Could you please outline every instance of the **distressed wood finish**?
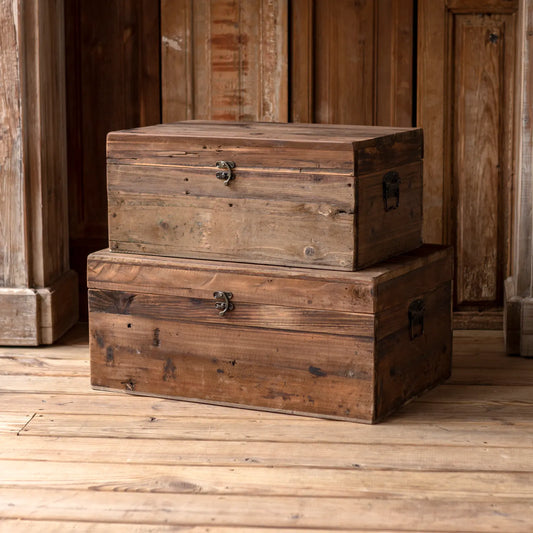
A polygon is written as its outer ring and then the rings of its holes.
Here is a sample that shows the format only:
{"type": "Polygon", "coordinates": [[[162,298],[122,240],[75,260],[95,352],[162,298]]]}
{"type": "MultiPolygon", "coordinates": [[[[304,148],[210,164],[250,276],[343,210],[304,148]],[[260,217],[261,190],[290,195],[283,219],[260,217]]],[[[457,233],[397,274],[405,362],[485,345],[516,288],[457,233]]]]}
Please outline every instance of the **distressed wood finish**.
{"type": "Polygon", "coordinates": [[[69,268],[67,210],[66,131],[64,68],[63,2],[59,0],[45,2],[4,1],[0,6],[0,65],[2,72],[0,87],[0,123],[1,133],[0,162],[0,305],[0,344],[30,344],[51,343],[66,331],[77,319],[77,300],[74,288],[76,282],[75,275],[69,268]]]}
{"type": "MultiPolygon", "coordinates": [[[[281,125],[192,121],[108,134],[108,173],[110,246],[113,250],[182,257],[347,270],[359,269],[420,245],[422,212],[422,142],[420,130],[412,129],[290,124],[281,125]],[[385,210],[384,177],[391,172],[399,173],[399,207],[385,210]],[[216,178],[215,161],[235,161],[235,179],[226,186],[216,178]]],[[[392,197],[387,206],[396,204],[392,197]]]]}
{"type": "Polygon", "coordinates": [[[80,319],[87,320],[86,259],[88,254],[107,245],[107,210],[105,148],[105,136],[111,130],[161,123],[160,90],[159,2],[152,0],[93,0],[68,0],[65,4],[67,122],[69,224],[71,267],[79,273],[80,319]]]}
{"type": "Polygon", "coordinates": [[[208,119],[262,121],[286,121],[288,116],[288,0],[224,0],[213,2],[209,0],[163,0],[161,4],[162,98],[163,122],[195,118],[208,119]]]}
{"type": "Polygon", "coordinates": [[[449,248],[425,246],[410,254],[361,272],[343,273],[331,271],[259,266],[252,268],[234,263],[194,261],[123,254],[103,251],[90,255],[88,270],[92,386],[142,393],[178,397],[367,422],[377,422],[409,399],[447,378],[450,370],[451,340],[451,294],[452,254],[449,248]],[[215,308],[214,291],[230,291],[235,308],[222,317],[215,308]],[[409,321],[408,308],[415,299],[422,299],[425,306],[422,331],[409,321]]]}
{"type": "Polygon", "coordinates": [[[291,63],[290,67],[291,121],[299,122],[340,123],[409,126],[413,125],[413,47],[414,37],[412,0],[367,0],[355,2],[348,0],[293,0],[291,4],[291,63]]]}
{"type": "Polygon", "coordinates": [[[475,323],[480,327],[490,328],[499,322],[493,316],[503,303],[503,281],[510,271],[511,263],[513,176],[513,136],[516,50],[516,23],[518,4],[517,0],[461,0],[445,1],[419,0],[418,5],[418,52],[417,125],[423,127],[425,136],[424,215],[423,239],[427,242],[443,242],[455,245],[457,257],[455,284],[455,308],[461,315],[458,325],[475,323]],[[487,309],[487,318],[484,325],[480,308],[487,309]]]}
{"type": "Polygon", "coordinates": [[[520,59],[517,75],[518,81],[516,116],[516,167],[517,179],[514,206],[515,210],[513,248],[513,261],[512,276],[505,281],[505,307],[504,311],[506,351],[511,354],[519,354],[529,357],[533,356],[533,252],[531,239],[533,224],[533,59],[533,2],[529,0],[521,0],[518,28],[518,52],[520,59]]]}

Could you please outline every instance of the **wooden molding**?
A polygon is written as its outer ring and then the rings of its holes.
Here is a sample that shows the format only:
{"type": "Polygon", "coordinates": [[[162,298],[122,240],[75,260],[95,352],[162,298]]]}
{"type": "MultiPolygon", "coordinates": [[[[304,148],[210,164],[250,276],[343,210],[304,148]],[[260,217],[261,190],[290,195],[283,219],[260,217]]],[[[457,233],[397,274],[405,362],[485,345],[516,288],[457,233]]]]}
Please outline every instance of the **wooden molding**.
{"type": "Polygon", "coordinates": [[[69,270],[51,286],[37,289],[31,288],[0,288],[0,333],[0,345],[28,345],[51,344],[60,337],[77,322],[77,314],[72,310],[77,309],[77,275],[74,271],[69,270]]]}
{"type": "Polygon", "coordinates": [[[518,52],[519,56],[517,78],[516,105],[516,171],[517,179],[514,197],[514,227],[512,275],[505,281],[504,318],[505,341],[507,353],[533,357],[533,252],[531,241],[533,222],[533,126],[532,122],[533,112],[533,69],[532,65],[533,51],[533,0],[521,0],[519,8],[518,31],[518,52]]]}
{"type": "Polygon", "coordinates": [[[69,270],[67,186],[63,0],[40,2],[36,0],[0,0],[0,65],[3,74],[0,86],[0,124],[2,131],[2,146],[0,150],[0,164],[3,178],[0,184],[0,293],[0,343],[11,345],[51,343],[77,320],[76,275],[69,270]]]}

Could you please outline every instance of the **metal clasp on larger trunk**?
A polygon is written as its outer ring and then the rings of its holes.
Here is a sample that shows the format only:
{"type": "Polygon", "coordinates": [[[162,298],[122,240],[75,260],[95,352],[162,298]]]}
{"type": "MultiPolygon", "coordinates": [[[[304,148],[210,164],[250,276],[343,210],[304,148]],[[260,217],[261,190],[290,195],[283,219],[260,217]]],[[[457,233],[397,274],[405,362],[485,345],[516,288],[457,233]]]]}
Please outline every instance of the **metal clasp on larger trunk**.
{"type": "Polygon", "coordinates": [[[224,316],[227,311],[231,311],[234,309],[234,305],[228,300],[232,299],[233,295],[231,292],[215,291],[213,295],[215,299],[222,299],[222,301],[218,301],[215,303],[215,307],[219,312],[219,316],[224,316]]]}
{"type": "Polygon", "coordinates": [[[383,180],[383,193],[384,207],[385,211],[388,211],[399,208],[400,190],[400,184],[401,180],[398,172],[394,171],[389,171],[384,175],[383,180]]]}
{"type": "Polygon", "coordinates": [[[230,180],[234,179],[234,176],[231,170],[235,168],[235,163],[232,161],[216,161],[216,167],[222,170],[216,172],[216,178],[219,179],[224,180],[224,185],[229,185],[230,180]]]}
{"type": "Polygon", "coordinates": [[[411,340],[423,335],[424,331],[424,317],[425,307],[423,299],[418,299],[411,302],[408,308],[409,332],[411,340]]]}

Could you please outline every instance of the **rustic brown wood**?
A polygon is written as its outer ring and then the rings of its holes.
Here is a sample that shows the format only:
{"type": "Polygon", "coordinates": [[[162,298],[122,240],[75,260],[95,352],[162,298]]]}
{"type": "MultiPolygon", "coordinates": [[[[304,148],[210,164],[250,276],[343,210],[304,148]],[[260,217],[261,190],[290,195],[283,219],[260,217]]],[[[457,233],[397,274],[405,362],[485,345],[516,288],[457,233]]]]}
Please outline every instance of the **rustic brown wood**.
{"type": "Polygon", "coordinates": [[[508,202],[511,189],[511,159],[508,153],[511,148],[512,102],[513,80],[513,58],[508,51],[512,51],[515,36],[513,15],[494,15],[489,18],[483,18],[476,15],[456,15],[454,22],[454,66],[455,80],[454,97],[455,111],[453,136],[454,148],[454,180],[457,256],[456,305],[479,303],[501,304],[503,280],[507,275],[509,261],[510,217],[508,202]]]}
{"type": "Polygon", "coordinates": [[[413,10],[413,0],[392,1],[388,0],[354,2],[343,0],[332,2],[323,0],[300,0],[291,2],[291,121],[296,122],[308,122],[412,126],[413,10]]]}
{"type": "Polygon", "coordinates": [[[288,116],[288,2],[284,0],[223,1],[213,2],[206,0],[181,0],[177,2],[163,1],[161,6],[162,88],[163,122],[169,122],[190,118],[237,120],[286,121],[288,116]]]}
{"type": "Polygon", "coordinates": [[[314,18],[313,11],[314,0],[292,0],[290,14],[290,122],[305,123],[314,122],[313,109],[314,98],[313,91],[313,66],[314,62],[313,31],[314,18]]]}
{"type": "Polygon", "coordinates": [[[81,317],[87,318],[85,260],[89,253],[107,245],[107,210],[105,148],[106,134],[111,130],[159,123],[161,119],[160,107],[159,28],[159,2],[151,0],[130,0],[104,1],[69,0],[65,5],[67,124],[68,130],[69,228],[72,265],[80,276],[79,296],[81,317]]]}
{"type": "Polygon", "coordinates": [[[301,271],[210,262],[150,258],[107,252],[94,253],[89,259],[91,371],[92,386],[131,391],[135,393],[180,397],[370,422],[376,422],[409,399],[448,377],[451,351],[450,297],[451,250],[428,247],[382,266],[383,272],[337,273],[330,271],[301,271]],[[231,291],[235,308],[222,318],[214,305],[213,294],[218,290],[231,291]],[[409,322],[408,306],[416,297],[424,300],[423,326],[409,322]],[[376,311],[362,315],[339,311],[347,305],[355,309],[370,298],[376,311]],[[342,301],[327,302],[340,288],[342,301]],[[114,279],[114,291],[104,280],[114,279]],[[309,291],[302,291],[302,283],[313,288],[309,291]],[[307,300],[295,306],[299,295],[307,300]],[[293,291],[279,289],[293,284],[293,291]],[[265,306],[265,297],[273,303],[265,306]]]}
{"type": "Polygon", "coordinates": [[[0,461],[2,484],[0,530],[30,532],[70,530],[91,531],[162,531],[258,533],[266,527],[285,533],[297,531],[379,531],[395,533],[409,529],[421,531],[529,531],[533,453],[531,438],[532,381],[522,379],[532,369],[528,359],[505,357],[501,332],[455,332],[453,375],[469,368],[471,381],[463,373],[462,384],[445,384],[414,401],[380,426],[359,425],[194,403],[90,391],[89,382],[89,353],[85,327],[68,334],[67,340],[45,349],[0,347],[0,390],[3,398],[0,419],[0,461]],[[268,508],[258,521],[255,508],[268,508]],[[273,508],[281,514],[272,519],[273,508]],[[483,378],[487,385],[474,384],[483,378]],[[169,500],[173,507],[168,518],[169,500]]]}
{"type": "Polygon", "coordinates": [[[533,355],[533,321],[532,280],[531,276],[533,263],[532,258],[531,237],[533,224],[532,191],[533,160],[531,115],[533,115],[531,94],[533,89],[533,69],[531,65],[533,54],[533,4],[528,0],[521,0],[517,33],[519,63],[517,72],[516,119],[516,132],[515,141],[516,153],[515,166],[517,178],[515,195],[513,204],[515,215],[514,223],[512,276],[505,281],[505,310],[504,308],[506,350],[510,354],[518,354],[529,356],[533,355]]]}
{"type": "Polygon", "coordinates": [[[12,2],[1,5],[2,38],[0,60],[3,74],[0,89],[0,116],[2,127],[2,150],[0,154],[2,172],[0,210],[1,257],[0,276],[0,306],[3,310],[0,325],[0,342],[7,344],[28,344],[51,343],[66,331],[77,319],[77,302],[73,289],[76,275],[69,270],[67,225],[63,223],[67,216],[66,135],[65,127],[63,2],[59,0],[45,3],[33,2],[12,2]]]}
{"type": "Polygon", "coordinates": [[[3,132],[0,147],[0,165],[2,169],[2,178],[0,182],[0,241],[2,261],[0,268],[0,287],[23,287],[29,284],[27,233],[25,222],[26,193],[27,187],[22,163],[24,151],[24,140],[22,128],[23,117],[21,103],[24,80],[20,71],[21,51],[20,35],[16,29],[20,29],[19,12],[22,4],[9,0],[2,0],[0,8],[0,63],[2,74],[0,82],[0,122],[3,132]]]}
{"type": "Polygon", "coordinates": [[[192,121],[112,133],[108,137],[108,176],[110,245],[113,250],[196,258],[348,270],[358,269],[421,245],[421,131],[412,129],[265,124],[192,121]],[[215,161],[235,161],[235,178],[226,186],[216,178],[215,161]],[[384,181],[389,173],[396,174],[400,180],[398,196],[384,200],[384,181]]]}
{"type": "Polygon", "coordinates": [[[418,124],[425,129],[424,220],[423,239],[435,242],[455,243],[457,256],[455,301],[457,310],[464,314],[459,323],[469,323],[466,314],[473,312],[472,319],[479,323],[479,305],[483,305],[488,312],[485,328],[495,324],[490,315],[502,304],[504,279],[510,270],[513,173],[513,117],[516,50],[515,37],[517,2],[507,0],[483,2],[460,0],[449,2],[427,2],[423,0],[419,3],[418,36],[418,124]]]}
{"type": "Polygon", "coordinates": [[[386,126],[403,126],[407,127],[413,125],[413,85],[414,9],[413,0],[378,0],[375,4],[376,17],[375,28],[375,77],[374,124],[386,126]]]}

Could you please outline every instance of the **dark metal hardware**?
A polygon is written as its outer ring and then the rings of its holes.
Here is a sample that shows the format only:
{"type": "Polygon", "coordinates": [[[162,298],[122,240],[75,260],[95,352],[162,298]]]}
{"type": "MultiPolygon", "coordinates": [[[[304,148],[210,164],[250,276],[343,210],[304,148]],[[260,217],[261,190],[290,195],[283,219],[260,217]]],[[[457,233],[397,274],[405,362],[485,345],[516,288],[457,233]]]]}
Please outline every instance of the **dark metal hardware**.
{"type": "Polygon", "coordinates": [[[418,299],[411,302],[408,308],[409,332],[411,341],[412,340],[424,334],[424,317],[425,307],[423,299],[418,299]]]}
{"type": "Polygon", "coordinates": [[[389,171],[384,175],[383,180],[383,195],[384,205],[385,211],[388,211],[399,208],[400,194],[400,184],[401,180],[398,172],[394,171],[389,171]]]}
{"type": "Polygon", "coordinates": [[[224,181],[224,185],[229,185],[230,180],[234,179],[234,176],[231,170],[235,168],[235,163],[232,161],[216,161],[216,167],[223,170],[216,171],[216,178],[224,181]]]}
{"type": "Polygon", "coordinates": [[[216,309],[219,310],[219,315],[224,316],[227,311],[232,311],[234,308],[234,304],[228,301],[232,299],[233,295],[231,292],[215,291],[213,294],[214,298],[217,300],[221,299],[223,301],[216,301],[215,306],[216,309]]]}

